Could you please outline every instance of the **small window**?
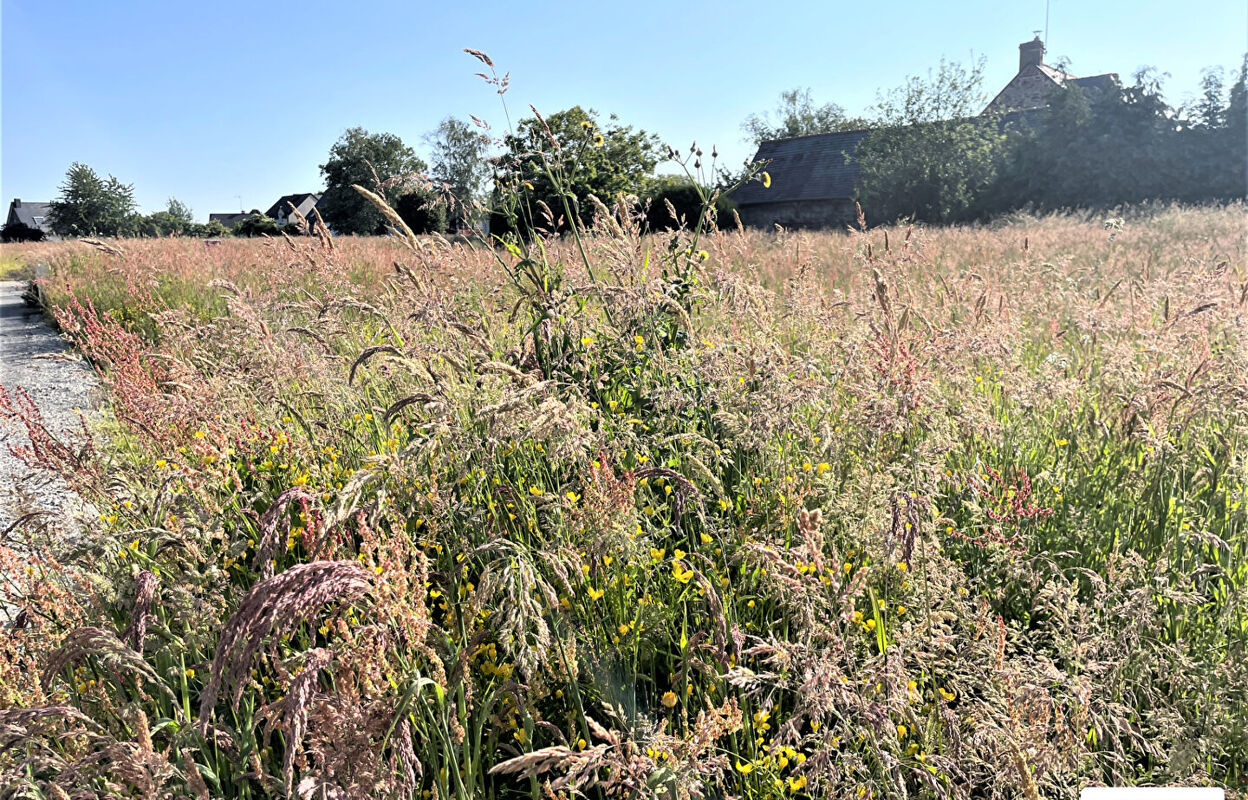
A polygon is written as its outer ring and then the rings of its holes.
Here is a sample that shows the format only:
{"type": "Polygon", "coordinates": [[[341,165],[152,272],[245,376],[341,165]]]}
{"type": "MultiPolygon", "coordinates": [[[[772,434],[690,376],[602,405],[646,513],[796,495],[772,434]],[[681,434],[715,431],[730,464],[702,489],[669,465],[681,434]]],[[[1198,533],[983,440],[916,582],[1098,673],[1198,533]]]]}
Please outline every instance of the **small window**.
{"type": "Polygon", "coordinates": [[[36,225],[42,225],[44,221],[44,217],[40,216],[35,216],[37,217],[33,217],[33,220],[36,225]]]}

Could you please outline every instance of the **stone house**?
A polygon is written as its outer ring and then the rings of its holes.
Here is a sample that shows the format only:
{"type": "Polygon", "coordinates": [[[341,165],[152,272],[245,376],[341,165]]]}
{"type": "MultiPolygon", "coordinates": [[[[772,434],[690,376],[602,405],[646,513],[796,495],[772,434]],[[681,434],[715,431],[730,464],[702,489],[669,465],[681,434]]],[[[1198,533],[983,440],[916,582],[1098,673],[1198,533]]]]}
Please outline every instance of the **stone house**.
{"type": "Polygon", "coordinates": [[[42,230],[45,235],[51,238],[54,234],[49,219],[49,215],[51,204],[46,202],[25,202],[16,198],[11,202],[5,225],[22,224],[30,228],[42,230]]]}
{"type": "MultiPolygon", "coordinates": [[[[743,224],[754,227],[817,228],[840,227],[856,219],[854,197],[859,168],[853,158],[856,146],[869,135],[870,130],[855,130],[768,141],[761,143],[753,161],[769,161],[770,189],[755,181],[742,187],[733,195],[743,224]]],[[[1044,45],[1038,38],[1019,45],[1019,70],[980,114],[1000,115],[999,119],[1016,119],[1045,106],[1047,99],[1056,88],[1072,83],[1087,92],[1098,92],[1117,86],[1117,74],[1106,74],[1081,78],[1043,63],[1044,45]]]]}
{"type": "Polygon", "coordinates": [[[1043,63],[1045,46],[1038,36],[1031,41],[1019,45],[1020,56],[1018,73],[994,98],[984,110],[985,114],[1029,111],[1045,107],[1049,96],[1058,88],[1070,84],[1080,87],[1087,93],[1098,93],[1114,87],[1118,81],[1118,75],[1110,73],[1086,77],[1076,77],[1056,67],[1043,63]]]}

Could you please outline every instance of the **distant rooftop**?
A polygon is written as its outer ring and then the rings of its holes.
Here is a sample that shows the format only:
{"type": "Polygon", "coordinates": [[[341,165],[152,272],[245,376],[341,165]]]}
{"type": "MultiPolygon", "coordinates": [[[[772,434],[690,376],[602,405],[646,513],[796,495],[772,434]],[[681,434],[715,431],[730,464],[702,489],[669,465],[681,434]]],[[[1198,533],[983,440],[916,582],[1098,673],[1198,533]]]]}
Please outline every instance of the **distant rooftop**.
{"type": "Polygon", "coordinates": [[[266,211],[265,215],[274,219],[284,219],[288,212],[288,203],[292,206],[302,215],[306,217],[319,201],[321,195],[313,193],[298,193],[286,195],[280,198],[266,211]]]}
{"type": "Polygon", "coordinates": [[[216,213],[209,213],[209,222],[218,222],[228,229],[232,230],[238,223],[249,217],[253,214],[258,214],[257,209],[250,212],[238,212],[216,213]]]}
{"type": "Polygon", "coordinates": [[[731,198],[739,204],[768,203],[849,198],[853,195],[859,167],[852,159],[853,150],[871,132],[867,130],[854,130],[767,141],[761,144],[753,161],[770,161],[767,170],[771,180],[771,188],[765,188],[760,182],[752,182],[740,188],[731,198]]]}
{"type": "Polygon", "coordinates": [[[47,202],[33,202],[14,199],[11,203],[6,223],[18,222],[32,228],[41,229],[46,234],[51,235],[53,231],[48,221],[51,204],[47,202]]]}

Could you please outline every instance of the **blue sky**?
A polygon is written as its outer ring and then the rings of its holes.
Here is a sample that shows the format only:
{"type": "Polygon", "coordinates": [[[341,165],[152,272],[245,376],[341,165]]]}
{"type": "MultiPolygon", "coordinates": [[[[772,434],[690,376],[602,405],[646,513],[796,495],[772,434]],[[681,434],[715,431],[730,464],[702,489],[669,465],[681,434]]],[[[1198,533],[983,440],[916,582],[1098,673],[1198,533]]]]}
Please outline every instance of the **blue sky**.
{"type": "MultiPolygon", "coordinates": [[[[476,115],[504,128],[498,97],[471,74],[479,67],[461,48],[484,49],[513,80],[506,98],[514,119],[528,114],[529,102],[548,113],[579,104],[610,112],[679,146],[715,144],[734,165],[750,155],[739,130],[745,116],[773,107],[781,90],[808,85],[819,102],[834,101],[853,113],[866,111],[878,93],[926,71],[944,58],[966,62],[984,55],[990,94],[1010,79],[1017,68],[1017,45],[1045,26],[1045,0],[868,3],[801,0],[686,2],[439,2],[297,3],[0,0],[0,197],[51,200],[71,161],[81,161],[134,185],[144,211],[160,209],[171,195],[191,205],[200,220],[217,211],[268,207],[281,194],[320,188],[319,166],[334,140],[350,125],[396,133],[424,155],[424,137],[442,117],[476,115]]],[[[1076,74],[1130,73],[1147,64],[1169,73],[1167,95],[1173,103],[1195,93],[1203,66],[1235,68],[1248,45],[1248,4],[1243,0],[1081,0],[1051,0],[1048,62],[1065,57],[1076,74]]]]}

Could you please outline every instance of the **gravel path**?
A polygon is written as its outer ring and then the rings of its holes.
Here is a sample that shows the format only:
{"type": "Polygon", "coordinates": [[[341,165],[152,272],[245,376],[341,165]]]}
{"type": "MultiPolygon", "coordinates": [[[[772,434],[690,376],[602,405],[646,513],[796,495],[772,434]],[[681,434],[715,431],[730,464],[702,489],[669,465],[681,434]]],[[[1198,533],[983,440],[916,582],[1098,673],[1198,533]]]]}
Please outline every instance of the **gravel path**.
{"type": "MultiPolygon", "coordinates": [[[[10,391],[19,386],[26,390],[37,405],[52,431],[79,430],[78,410],[91,408],[93,391],[97,384],[95,376],[88,366],[68,348],[66,343],[42,316],[39,310],[25,304],[22,295],[27,285],[21,282],[0,281],[0,384],[10,391]]],[[[21,496],[33,497],[39,506],[62,515],[66,531],[75,528],[71,519],[84,512],[82,505],[69,495],[59,478],[33,472],[9,453],[9,445],[23,445],[26,440],[23,430],[0,422],[0,533],[12,524],[15,505],[21,496]]]]}

